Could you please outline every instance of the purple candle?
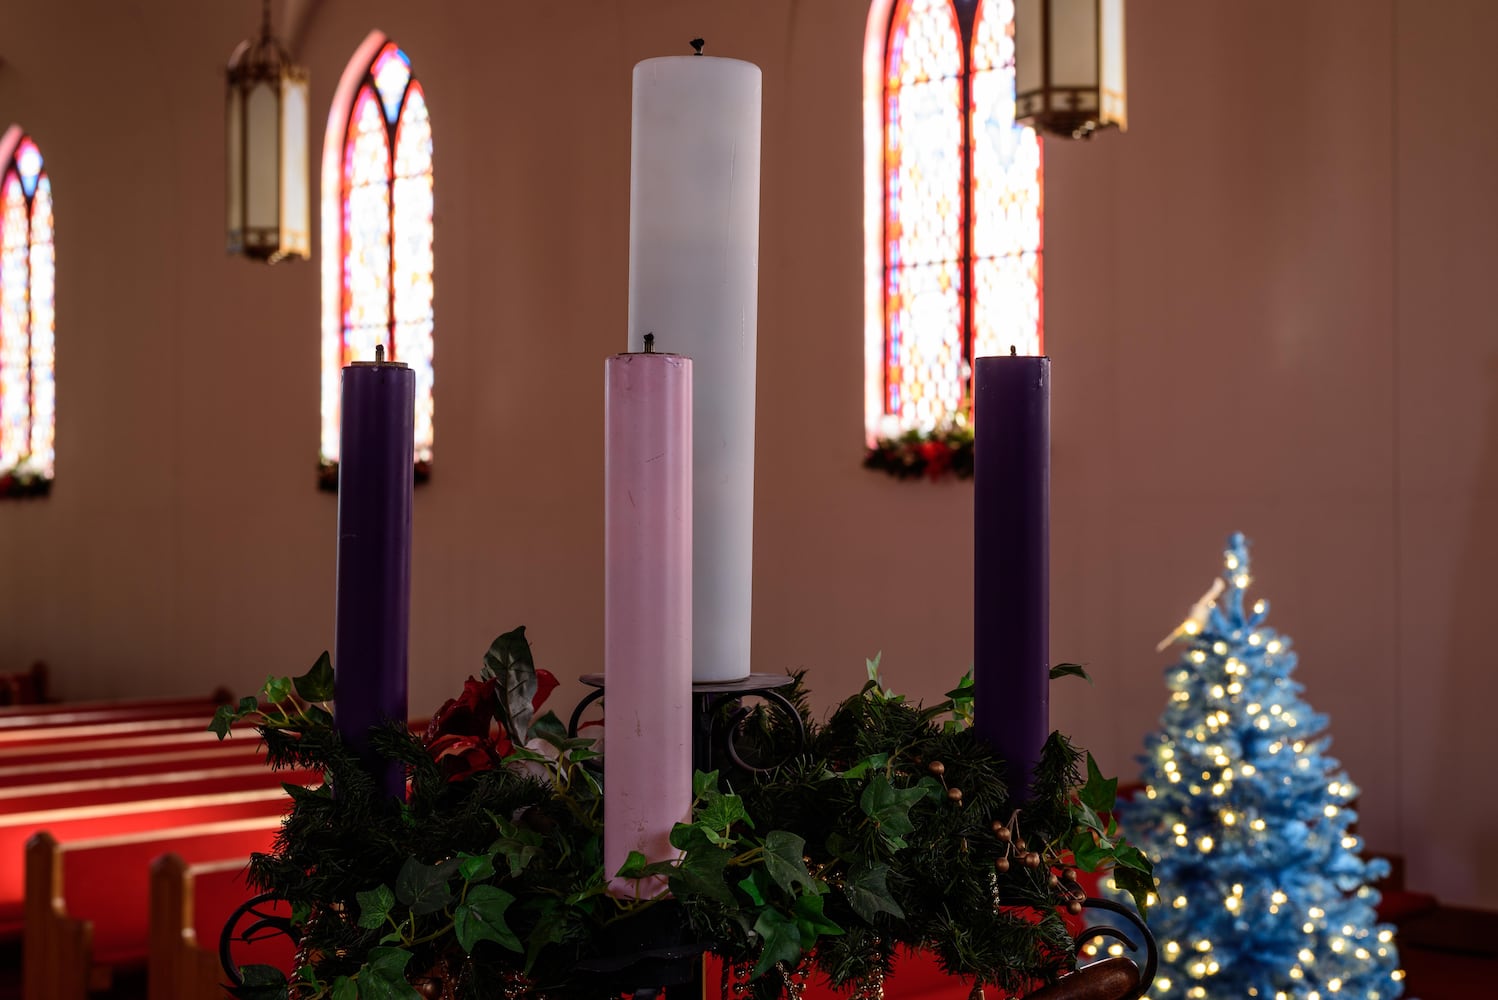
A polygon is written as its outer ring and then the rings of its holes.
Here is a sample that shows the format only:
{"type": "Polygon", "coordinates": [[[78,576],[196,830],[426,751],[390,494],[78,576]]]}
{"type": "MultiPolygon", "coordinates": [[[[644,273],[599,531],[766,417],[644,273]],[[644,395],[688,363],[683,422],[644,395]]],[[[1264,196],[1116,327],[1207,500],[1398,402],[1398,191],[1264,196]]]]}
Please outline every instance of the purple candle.
{"type": "Polygon", "coordinates": [[[343,738],[360,756],[380,787],[393,798],[405,799],[404,766],[378,758],[370,749],[369,730],[388,720],[407,721],[408,652],[414,433],[414,372],[404,364],[384,361],[383,348],[377,348],[375,362],[353,362],[342,370],[342,409],[339,479],[335,641],[335,724],[343,738]]]}
{"type": "Polygon", "coordinates": [[[976,732],[1007,764],[1010,798],[1015,803],[1026,801],[1038,758],[1049,733],[1049,558],[1050,360],[1046,357],[1012,356],[976,358],[974,406],[975,427],[974,636],[974,724],[976,732]]]}

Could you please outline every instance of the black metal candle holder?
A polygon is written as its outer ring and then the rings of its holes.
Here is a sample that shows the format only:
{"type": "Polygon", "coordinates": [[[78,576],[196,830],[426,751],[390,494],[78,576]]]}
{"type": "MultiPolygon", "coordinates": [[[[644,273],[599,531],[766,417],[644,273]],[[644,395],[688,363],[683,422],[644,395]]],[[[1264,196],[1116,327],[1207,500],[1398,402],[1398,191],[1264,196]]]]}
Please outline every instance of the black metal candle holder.
{"type": "MultiPolygon", "coordinates": [[[[750,673],[739,681],[693,683],[692,763],[695,770],[706,772],[731,768],[754,774],[765,774],[774,769],[744,759],[736,744],[741,725],[754,711],[743,704],[745,699],[760,698],[784,714],[795,737],[789,756],[801,753],[807,744],[804,723],[796,706],[780,692],[794,683],[794,678],[784,675],[750,673]]],[[[593,688],[578,704],[571,715],[568,726],[569,735],[576,736],[585,710],[605,695],[604,674],[592,673],[578,678],[582,683],[593,688]]]]}

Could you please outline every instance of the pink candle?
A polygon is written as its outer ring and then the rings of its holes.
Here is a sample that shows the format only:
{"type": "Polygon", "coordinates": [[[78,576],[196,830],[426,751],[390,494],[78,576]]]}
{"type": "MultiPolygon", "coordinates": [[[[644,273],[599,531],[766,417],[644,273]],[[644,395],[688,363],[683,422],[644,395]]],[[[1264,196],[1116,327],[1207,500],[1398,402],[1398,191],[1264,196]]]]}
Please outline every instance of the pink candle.
{"type": "Polygon", "coordinates": [[[646,352],[615,355],[606,361],[605,644],[604,762],[605,812],[604,865],[613,895],[646,898],[665,890],[664,879],[634,880],[613,878],[632,850],[653,861],[669,860],[678,854],[668,843],[672,825],[687,818],[691,803],[692,605],[692,361],[680,355],[650,353],[646,352]]]}

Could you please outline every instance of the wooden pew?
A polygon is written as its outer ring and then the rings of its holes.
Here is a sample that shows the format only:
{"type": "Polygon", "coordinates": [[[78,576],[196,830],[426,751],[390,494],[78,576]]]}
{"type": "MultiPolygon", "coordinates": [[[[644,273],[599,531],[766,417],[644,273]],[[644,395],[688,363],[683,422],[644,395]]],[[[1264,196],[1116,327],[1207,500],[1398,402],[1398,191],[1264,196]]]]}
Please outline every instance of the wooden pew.
{"type": "Polygon", "coordinates": [[[200,727],[175,727],[163,732],[142,731],[120,734],[85,735],[18,745],[0,744],[0,767],[23,766],[30,764],[72,762],[75,767],[86,768],[95,762],[115,756],[170,751],[196,747],[260,746],[260,741],[252,726],[238,725],[229,739],[222,741],[209,731],[206,720],[200,727]]]}
{"type": "Polygon", "coordinates": [[[7,674],[0,677],[0,706],[35,706],[46,702],[48,694],[48,668],[44,662],[36,661],[28,671],[7,674]]]}
{"type": "Polygon", "coordinates": [[[258,763],[264,768],[262,749],[250,741],[237,740],[220,743],[210,735],[208,740],[156,748],[151,752],[119,752],[91,755],[84,759],[54,760],[45,756],[19,763],[0,762],[0,794],[15,788],[42,786],[66,780],[118,778],[141,774],[162,773],[258,763]]]}
{"type": "MultiPolygon", "coordinates": [[[[208,998],[221,995],[226,978],[217,951],[220,934],[236,908],[255,894],[244,881],[247,857],[189,864],[173,852],[155,858],[151,866],[149,949],[147,971],[147,1000],[182,1000],[186,998],[208,998]]],[[[273,965],[289,975],[295,954],[295,942],[283,935],[274,935],[263,941],[234,949],[231,955],[239,966],[251,963],[273,965]]]]}
{"type": "Polygon", "coordinates": [[[114,968],[145,965],[147,959],[151,860],[169,851],[190,862],[269,850],[280,822],[277,816],[262,817],[162,829],[132,834],[62,842],[43,830],[29,840],[25,855],[26,900],[22,974],[23,1000],[84,1000],[88,991],[108,988],[114,968]]]}
{"type": "Polygon", "coordinates": [[[60,746],[72,741],[113,737],[162,735],[171,733],[206,732],[212,716],[210,712],[190,717],[144,719],[0,730],[0,749],[45,746],[60,746]]]}
{"type": "Polygon", "coordinates": [[[317,776],[310,771],[273,771],[260,761],[248,759],[222,765],[185,770],[152,771],[115,777],[87,777],[0,789],[0,817],[10,812],[55,810],[76,806],[102,806],[151,798],[172,797],[191,794],[225,792],[280,786],[281,781],[303,781],[317,776]]]}
{"type": "MultiPolygon", "coordinates": [[[[242,791],[197,793],[101,805],[87,805],[0,815],[0,938],[18,935],[24,924],[24,897],[23,858],[26,840],[44,829],[62,844],[85,839],[146,833],[172,827],[271,817],[278,822],[289,806],[289,795],[279,785],[242,791]]],[[[316,784],[318,779],[309,779],[302,784],[316,784]]]]}
{"type": "Polygon", "coordinates": [[[186,697],[51,702],[44,704],[16,704],[0,706],[0,728],[16,728],[27,725],[46,724],[56,718],[78,717],[75,721],[97,721],[97,717],[107,716],[152,718],[185,713],[211,715],[217,707],[230,701],[232,697],[227,689],[220,688],[209,694],[186,697]]]}

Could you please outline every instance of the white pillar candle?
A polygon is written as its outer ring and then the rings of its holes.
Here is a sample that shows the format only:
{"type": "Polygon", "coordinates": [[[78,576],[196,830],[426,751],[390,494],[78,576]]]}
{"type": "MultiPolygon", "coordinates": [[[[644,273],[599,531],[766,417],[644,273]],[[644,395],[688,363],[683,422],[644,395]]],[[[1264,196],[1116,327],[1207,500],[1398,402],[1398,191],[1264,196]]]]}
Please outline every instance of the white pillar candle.
{"type": "Polygon", "coordinates": [[[653,896],[665,889],[664,879],[634,880],[613,878],[633,850],[655,862],[677,856],[668,839],[673,825],[689,818],[692,796],[691,728],[692,724],[692,360],[674,354],[620,354],[606,360],[605,541],[604,871],[614,895],[629,898],[653,896]]]}
{"type": "Polygon", "coordinates": [[[629,350],[641,351],[645,334],[654,333],[659,349],[689,356],[695,360],[694,453],[694,622],[693,679],[699,683],[741,680],[750,673],[754,437],[761,98],[761,71],[750,62],[701,56],[648,59],[634,68],[631,181],[629,316],[629,350]]]}

